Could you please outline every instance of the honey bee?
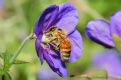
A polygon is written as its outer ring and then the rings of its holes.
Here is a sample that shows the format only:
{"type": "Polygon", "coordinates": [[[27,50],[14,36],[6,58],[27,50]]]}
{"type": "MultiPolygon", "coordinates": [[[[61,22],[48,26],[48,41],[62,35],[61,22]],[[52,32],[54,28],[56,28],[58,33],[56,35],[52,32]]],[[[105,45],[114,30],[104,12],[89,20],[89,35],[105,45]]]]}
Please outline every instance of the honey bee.
{"type": "Polygon", "coordinates": [[[60,29],[56,27],[51,27],[53,28],[50,28],[47,34],[45,35],[47,35],[49,39],[48,43],[51,47],[51,48],[60,52],[61,59],[66,62],[68,62],[69,58],[70,58],[71,46],[70,42],[67,37],[64,31],[65,30],[60,29]]]}
{"type": "Polygon", "coordinates": [[[66,39],[61,40],[60,45],[60,50],[61,58],[64,60],[62,61],[68,62],[69,58],[70,58],[71,46],[71,45],[69,40],[65,38],[66,39]]]}

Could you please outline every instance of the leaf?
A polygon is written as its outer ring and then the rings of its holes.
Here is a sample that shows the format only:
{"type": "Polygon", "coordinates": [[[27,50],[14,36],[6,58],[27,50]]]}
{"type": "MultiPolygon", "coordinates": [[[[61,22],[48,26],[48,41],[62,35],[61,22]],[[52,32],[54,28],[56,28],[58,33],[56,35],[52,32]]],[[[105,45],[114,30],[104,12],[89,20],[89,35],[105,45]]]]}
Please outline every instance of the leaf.
{"type": "Polygon", "coordinates": [[[0,69],[3,68],[3,61],[4,60],[0,59],[0,69]]]}
{"type": "Polygon", "coordinates": [[[3,60],[4,58],[3,53],[0,53],[0,68],[1,68],[3,64],[3,60]]]}
{"type": "Polygon", "coordinates": [[[2,69],[0,69],[0,77],[2,74],[2,69]]]}
{"type": "Polygon", "coordinates": [[[7,52],[5,53],[4,54],[4,68],[8,68],[7,69],[9,68],[11,64],[9,62],[11,58],[12,55],[8,52],[7,52]]]}
{"type": "Polygon", "coordinates": [[[4,51],[0,51],[0,58],[3,59],[4,59],[4,55],[7,51],[5,49],[4,51]]]}
{"type": "Polygon", "coordinates": [[[12,64],[26,64],[30,63],[30,62],[18,60],[17,60],[12,64]]]}
{"type": "Polygon", "coordinates": [[[6,74],[2,76],[2,80],[13,80],[10,74],[7,72],[6,74]]]}
{"type": "Polygon", "coordinates": [[[0,53],[0,58],[3,59],[4,57],[2,53],[0,53]]]}
{"type": "Polygon", "coordinates": [[[114,34],[113,33],[113,38],[116,48],[120,53],[121,51],[121,39],[118,35],[114,34]]]}

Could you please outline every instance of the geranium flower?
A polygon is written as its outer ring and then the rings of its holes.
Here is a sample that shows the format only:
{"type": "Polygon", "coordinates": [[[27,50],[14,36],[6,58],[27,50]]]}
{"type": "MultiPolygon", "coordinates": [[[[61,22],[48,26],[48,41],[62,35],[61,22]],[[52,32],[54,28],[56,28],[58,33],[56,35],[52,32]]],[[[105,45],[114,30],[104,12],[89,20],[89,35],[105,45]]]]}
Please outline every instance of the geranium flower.
{"type": "Polygon", "coordinates": [[[77,12],[75,8],[72,4],[68,3],[65,3],[59,6],[55,5],[52,5],[45,9],[41,15],[40,16],[37,22],[35,27],[34,32],[37,38],[35,44],[37,53],[39,58],[42,64],[45,59],[46,61],[52,70],[58,74],[62,77],[66,77],[67,75],[67,70],[65,65],[65,61],[70,62],[74,62],[78,59],[79,59],[82,54],[82,39],[80,34],[76,29],[76,27],[78,23],[78,16],[77,12]],[[63,57],[64,56],[66,57],[63,57]]]}
{"type": "Polygon", "coordinates": [[[99,19],[98,19],[91,21],[87,24],[86,31],[85,31],[88,38],[96,42],[97,43],[98,43],[106,47],[110,48],[114,48],[115,46],[114,40],[112,36],[115,35],[119,37],[120,39],[121,37],[121,11],[116,12],[115,14],[111,16],[110,21],[109,23],[103,20],[99,19]]]}
{"type": "Polygon", "coordinates": [[[49,70],[48,66],[45,66],[45,65],[41,67],[37,75],[37,79],[38,78],[37,80],[55,80],[59,79],[60,77],[50,69],[49,70]]]}
{"type": "MultiPolygon", "coordinates": [[[[101,54],[99,54],[94,56],[92,62],[94,68],[105,70],[107,71],[109,75],[111,75],[115,77],[116,76],[121,76],[121,71],[120,67],[121,69],[120,56],[118,52],[117,54],[117,52],[113,50],[110,50],[105,52],[101,54]]],[[[110,78],[107,80],[114,80],[116,79],[112,79],[110,78]]]]}

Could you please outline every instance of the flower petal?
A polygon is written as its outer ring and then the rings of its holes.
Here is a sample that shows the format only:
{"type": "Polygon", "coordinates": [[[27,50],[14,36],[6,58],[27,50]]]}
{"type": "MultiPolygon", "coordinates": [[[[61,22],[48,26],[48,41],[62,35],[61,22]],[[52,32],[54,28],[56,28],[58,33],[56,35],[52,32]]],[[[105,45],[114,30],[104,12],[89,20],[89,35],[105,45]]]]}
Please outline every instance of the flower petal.
{"type": "Polygon", "coordinates": [[[35,43],[36,51],[39,58],[41,62],[42,65],[43,63],[44,60],[43,59],[43,50],[40,44],[40,43],[42,36],[41,34],[36,40],[35,43]]]}
{"type": "Polygon", "coordinates": [[[121,68],[120,70],[121,66],[120,59],[120,55],[118,54],[121,54],[113,50],[109,50],[101,54],[98,54],[94,56],[92,61],[94,68],[102,69],[108,71],[108,73],[112,75],[113,76],[121,76],[121,68]]]}
{"type": "Polygon", "coordinates": [[[82,56],[82,38],[80,34],[76,29],[73,33],[68,36],[69,39],[71,43],[71,53],[70,57],[69,62],[74,62],[82,56]]]}
{"type": "Polygon", "coordinates": [[[57,74],[50,69],[45,63],[43,66],[41,66],[37,76],[38,78],[38,80],[56,80],[61,77],[57,76],[59,75],[57,74]]]}
{"type": "Polygon", "coordinates": [[[47,63],[49,64],[50,68],[60,76],[65,78],[66,76],[67,78],[67,71],[64,61],[63,63],[59,55],[56,55],[59,53],[56,53],[51,50],[48,51],[44,53],[44,57],[47,63]]]}
{"type": "Polygon", "coordinates": [[[112,34],[116,34],[117,35],[121,38],[121,10],[117,12],[112,16],[111,15],[110,22],[111,30],[112,34]]]}
{"type": "Polygon", "coordinates": [[[43,33],[43,30],[45,30],[53,25],[53,21],[54,21],[57,15],[59,9],[58,6],[54,5],[52,5],[50,6],[44,10],[42,14],[40,16],[37,22],[35,27],[34,32],[36,35],[36,36],[40,36],[38,35],[43,33]]]}
{"type": "Polygon", "coordinates": [[[76,10],[74,6],[70,3],[65,3],[59,6],[59,11],[58,16],[56,21],[58,21],[56,25],[58,27],[65,30],[66,33],[69,34],[74,31],[76,26],[77,26],[78,22],[78,15],[76,10]]]}
{"type": "Polygon", "coordinates": [[[113,41],[112,38],[110,30],[109,26],[110,28],[109,24],[102,20],[92,20],[94,21],[90,21],[87,25],[86,30],[85,32],[87,37],[93,41],[95,41],[95,42],[100,44],[108,48],[111,48],[115,46],[113,41]]]}

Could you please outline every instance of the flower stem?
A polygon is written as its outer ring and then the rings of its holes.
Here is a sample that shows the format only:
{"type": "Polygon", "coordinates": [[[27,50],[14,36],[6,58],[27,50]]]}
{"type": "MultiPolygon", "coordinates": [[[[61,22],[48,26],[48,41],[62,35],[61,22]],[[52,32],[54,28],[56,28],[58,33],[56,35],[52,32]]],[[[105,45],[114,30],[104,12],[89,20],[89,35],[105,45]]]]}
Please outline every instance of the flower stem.
{"type": "Polygon", "coordinates": [[[12,64],[20,53],[24,46],[27,42],[29,39],[33,39],[34,37],[33,33],[32,35],[31,33],[29,36],[24,39],[20,46],[17,50],[12,58],[11,57],[10,64],[12,64]]]}

